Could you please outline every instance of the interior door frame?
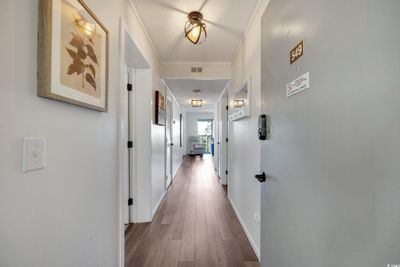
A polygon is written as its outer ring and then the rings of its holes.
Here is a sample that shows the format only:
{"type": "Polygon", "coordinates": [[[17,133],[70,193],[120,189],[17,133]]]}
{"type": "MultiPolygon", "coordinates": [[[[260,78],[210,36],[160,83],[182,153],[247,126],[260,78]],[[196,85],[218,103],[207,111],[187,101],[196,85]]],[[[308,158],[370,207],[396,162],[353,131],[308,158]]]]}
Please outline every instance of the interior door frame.
{"type": "Polygon", "coordinates": [[[229,128],[228,109],[227,111],[228,103],[228,95],[221,96],[219,110],[220,116],[219,120],[220,133],[219,131],[220,138],[219,136],[220,141],[219,162],[219,172],[220,180],[221,184],[226,185],[228,184],[228,177],[229,171],[228,162],[228,147],[229,149],[227,138],[229,142],[229,128]],[[226,173],[228,170],[228,174],[226,173]]]}
{"type": "Polygon", "coordinates": [[[169,187],[173,180],[173,146],[174,148],[173,139],[173,102],[171,98],[167,95],[166,98],[166,117],[165,138],[165,186],[166,190],[169,187]],[[169,134],[170,140],[167,139],[168,124],[169,126],[169,134]],[[169,168],[169,174],[168,171],[168,166],[169,168]],[[168,159],[169,157],[169,161],[168,163],[168,159]],[[169,153],[168,151],[169,148],[169,153]]]}
{"type": "MultiPolygon", "coordinates": [[[[126,117],[127,103],[126,99],[127,93],[127,83],[128,79],[127,71],[129,66],[126,61],[126,56],[128,55],[126,41],[125,43],[126,38],[130,38],[135,45],[138,51],[147,63],[149,61],[145,56],[142,49],[136,44],[138,43],[133,36],[129,34],[129,29],[124,21],[120,16],[119,20],[120,32],[120,43],[119,47],[120,51],[119,65],[120,79],[120,83],[118,95],[119,108],[118,111],[118,151],[117,155],[118,169],[118,197],[119,201],[118,214],[119,229],[118,240],[118,267],[125,267],[125,224],[126,218],[124,218],[124,211],[127,205],[125,189],[126,185],[127,155],[127,143],[128,139],[127,126],[127,115],[126,117]]],[[[135,196],[136,198],[135,189],[136,170],[134,166],[132,173],[133,180],[131,186],[135,204],[135,196]]],[[[135,86],[133,86],[133,94],[131,101],[133,105],[132,112],[132,119],[134,119],[136,106],[135,103],[135,86]]],[[[136,129],[133,124],[132,134],[131,138],[135,138],[136,129]]],[[[132,214],[134,220],[136,204],[132,206],[133,211],[132,214]]],[[[143,68],[151,72],[151,66],[149,65],[143,68]]],[[[131,150],[132,155],[136,156],[136,149],[131,150]]]]}

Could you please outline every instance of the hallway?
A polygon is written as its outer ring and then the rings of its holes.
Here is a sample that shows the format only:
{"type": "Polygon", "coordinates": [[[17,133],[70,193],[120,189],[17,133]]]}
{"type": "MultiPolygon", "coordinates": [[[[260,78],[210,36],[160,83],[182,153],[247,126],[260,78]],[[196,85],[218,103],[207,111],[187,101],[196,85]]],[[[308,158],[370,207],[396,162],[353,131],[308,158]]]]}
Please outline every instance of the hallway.
{"type": "Polygon", "coordinates": [[[134,267],[147,266],[205,266],[209,267],[216,266],[259,266],[258,260],[226,196],[224,189],[220,184],[214,170],[212,159],[204,155],[204,159],[198,158],[185,157],[184,161],[168,191],[164,201],[156,214],[152,223],[137,224],[130,227],[126,232],[125,265],[134,267]]]}

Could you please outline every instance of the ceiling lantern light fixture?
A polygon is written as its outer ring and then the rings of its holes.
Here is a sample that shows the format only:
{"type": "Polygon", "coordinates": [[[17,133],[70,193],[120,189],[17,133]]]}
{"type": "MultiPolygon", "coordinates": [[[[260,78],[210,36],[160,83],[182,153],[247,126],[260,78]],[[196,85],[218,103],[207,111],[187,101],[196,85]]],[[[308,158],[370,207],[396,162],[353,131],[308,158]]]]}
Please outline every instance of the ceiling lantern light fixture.
{"type": "Polygon", "coordinates": [[[207,36],[206,28],[206,24],[203,21],[203,14],[197,11],[193,11],[188,14],[188,20],[185,25],[185,29],[184,30],[185,36],[191,43],[195,45],[200,44],[204,42],[207,36]]]}
{"type": "Polygon", "coordinates": [[[202,107],[202,102],[204,101],[200,100],[191,100],[192,107],[202,107]]]}

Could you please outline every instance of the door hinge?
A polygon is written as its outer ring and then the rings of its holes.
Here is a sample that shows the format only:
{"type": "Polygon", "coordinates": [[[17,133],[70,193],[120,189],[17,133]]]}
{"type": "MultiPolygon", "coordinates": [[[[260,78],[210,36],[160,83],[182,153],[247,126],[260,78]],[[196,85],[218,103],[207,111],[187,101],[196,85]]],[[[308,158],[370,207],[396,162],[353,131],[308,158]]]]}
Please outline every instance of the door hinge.
{"type": "Polygon", "coordinates": [[[128,201],[128,206],[132,206],[133,204],[133,198],[129,198],[128,201]]]}
{"type": "Polygon", "coordinates": [[[228,170],[225,171],[226,175],[228,175],[228,170]]]}
{"type": "Polygon", "coordinates": [[[226,138],[226,142],[228,142],[228,138],[226,138]]]}
{"type": "Polygon", "coordinates": [[[226,109],[227,110],[229,110],[229,106],[227,104],[226,109]]]}
{"type": "Polygon", "coordinates": [[[132,84],[128,83],[127,85],[127,89],[128,91],[132,91],[132,84]]]}
{"type": "Polygon", "coordinates": [[[127,143],[127,147],[130,148],[134,147],[133,146],[133,141],[128,141],[127,143]]]}

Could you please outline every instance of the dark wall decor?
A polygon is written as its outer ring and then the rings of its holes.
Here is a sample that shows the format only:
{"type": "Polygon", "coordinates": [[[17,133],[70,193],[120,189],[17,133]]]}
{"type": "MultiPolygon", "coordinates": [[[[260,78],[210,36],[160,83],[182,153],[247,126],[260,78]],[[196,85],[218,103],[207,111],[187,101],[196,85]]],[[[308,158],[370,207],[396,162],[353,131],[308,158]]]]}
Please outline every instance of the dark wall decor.
{"type": "Polygon", "coordinates": [[[162,126],[165,126],[166,124],[166,117],[165,98],[161,92],[159,91],[155,91],[155,124],[162,126]]]}

